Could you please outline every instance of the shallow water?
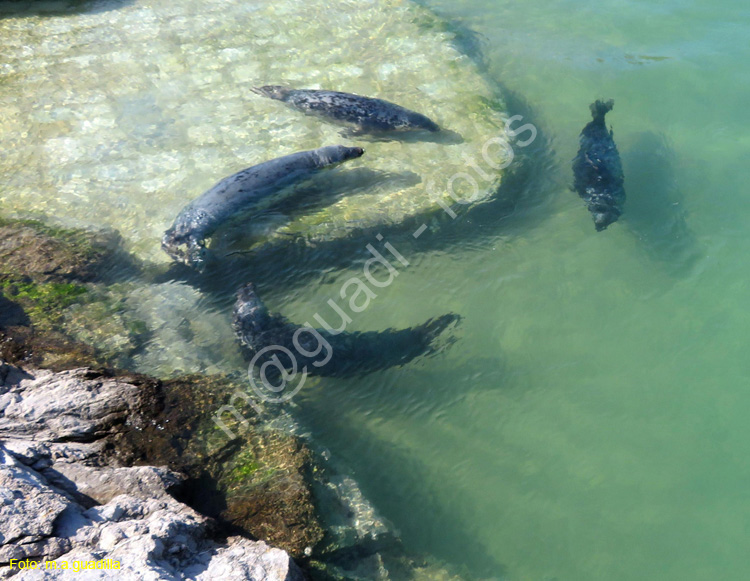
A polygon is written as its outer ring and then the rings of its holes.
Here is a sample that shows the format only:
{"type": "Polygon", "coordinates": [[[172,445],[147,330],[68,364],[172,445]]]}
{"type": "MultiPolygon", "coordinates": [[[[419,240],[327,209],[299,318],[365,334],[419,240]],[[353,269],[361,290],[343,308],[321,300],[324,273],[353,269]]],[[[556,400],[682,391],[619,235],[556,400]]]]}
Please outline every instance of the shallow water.
{"type": "MultiPolygon", "coordinates": [[[[507,194],[523,201],[510,212],[506,206],[456,207],[457,216],[415,240],[410,231],[392,232],[387,237],[411,263],[355,317],[349,328],[366,330],[413,325],[446,311],[463,315],[458,341],[436,356],[354,380],[315,380],[295,396],[296,410],[318,441],[352,468],[364,490],[412,547],[466,567],[475,576],[515,580],[745,579],[750,576],[746,540],[750,526],[750,364],[747,357],[750,203],[745,193],[750,116],[741,97],[748,93],[750,13],[740,2],[438,2],[427,3],[479,35],[459,36],[463,49],[483,51],[486,80],[476,70],[476,60],[440,56],[457,55],[444,26],[415,26],[411,4],[379,4],[346,14],[341,29],[356,25],[361,12],[386,27],[366,33],[382,40],[395,36],[394,55],[409,47],[415,68],[403,73],[444,84],[452,99],[479,86],[490,95],[494,81],[503,89],[510,110],[534,121],[541,135],[528,153],[527,175],[507,194]],[[597,233],[582,203],[569,189],[578,133],[588,120],[588,104],[598,97],[615,98],[615,110],[609,116],[624,163],[628,196],[624,217],[605,232],[597,233]]],[[[128,79],[143,79],[121,101],[95,100],[99,91],[122,90],[113,77],[87,76],[91,108],[85,121],[44,105],[31,112],[37,134],[18,139],[24,128],[3,84],[3,138],[15,146],[2,163],[7,178],[0,207],[60,214],[82,195],[98,217],[118,208],[109,223],[120,228],[135,250],[159,260],[155,241],[185,199],[175,190],[185,183],[198,190],[270,146],[280,154],[295,150],[285,139],[301,130],[309,144],[338,131],[278,108],[276,103],[239,98],[256,75],[247,53],[239,65],[229,50],[248,50],[241,42],[229,47],[209,31],[224,20],[200,13],[197,4],[175,3],[174,14],[136,3],[118,10],[43,20],[69,39],[68,19],[117,19],[137,10],[131,29],[120,31],[122,67],[134,67],[128,79]],[[66,175],[67,157],[75,152],[64,139],[84,139],[87,122],[117,133],[115,146],[66,175]],[[180,70],[176,81],[155,82],[151,52],[188,44],[189,50],[171,65],[180,70]],[[244,122],[251,106],[274,135],[257,145],[244,122]],[[221,77],[225,90],[211,98],[200,98],[221,77]],[[107,197],[92,187],[96,180],[108,180],[107,197]],[[202,26],[212,42],[196,42],[195,33],[202,26]],[[158,191],[160,207],[144,206],[158,191]]],[[[132,296],[143,317],[162,331],[138,361],[144,371],[225,370],[242,366],[227,323],[231,294],[242,275],[257,280],[267,304],[297,322],[331,314],[326,303],[350,277],[361,275],[366,243],[376,244],[373,230],[340,246],[286,250],[244,265],[249,270],[204,283],[192,279],[141,286],[132,296]],[[189,341],[179,330],[184,321],[192,325],[189,341]]],[[[368,36],[356,40],[367,57],[334,56],[347,65],[316,69],[315,85],[353,77],[352,91],[382,88],[347,67],[381,67],[381,48],[367,49],[368,36]]],[[[44,93],[49,104],[80,93],[66,87],[75,75],[90,72],[84,61],[65,61],[37,69],[54,76],[55,89],[44,93]]],[[[269,42],[292,34],[279,24],[288,14],[283,3],[267,14],[269,42]]],[[[401,158],[424,181],[429,169],[402,143],[401,158]]],[[[423,112],[458,122],[464,110],[428,104],[423,112]]],[[[14,18],[0,21],[5,35],[25,28],[14,18]]],[[[48,78],[26,77],[29,86],[50,87],[48,78]]],[[[54,47],[56,36],[36,38],[37,47],[54,47]]],[[[441,173],[465,168],[459,156],[441,173]]],[[[406,106],[414,86],[400,87],[406,106]]],[[[310,39],[292,39],[285,47],[309,44],[310,39]]],[[[263,83],[285,67],[264,72],[263,83]]]]}
{"type": "MultiPolygon", "coordinates": [[[[161,236],[181,207],[227,175],[273,157],[336,143],[367,145],[366,158],[346,164],[346,171],[365,167],[382,178],[357,191],[342,191],[341,185],[303,212],[281,215],[250,232],[258,243],[299,234],[314,240],[336,238],[359,228],[402,222],[405,218],[437,209],[429,180],[441,185],[463,167],[462,157],[480,152],[485,140],[504,133],[503,103],[468,58],[448,42],[450,36],[427,10],[397,1],[326,3],[256,3],[234,4],[228,16],[226,2],[103,3],[112,10],[87,10],[56,16],[34,13],[35,2],[3,4],[12,16],[1,21],[3,85],[0,89],[2,144],[5,154],[0,168],[8,177],[0,202],[5,211],[49,214],[67,222],[94,223],[118,228],[141,257],[166,262],[159,246],[161,236]],[[253,86],[286,83],[312,88],[329,87],[386,98],[427,114],[457,134],[454,143],[354,140],[340,136],[340,128],[286,109],[281,103],[253,94],[253,86]]],[[[493,192],[494,181],[477,185],[476,193],[461,179],[454,184],[457,196],[482,200],[493,192]]]]}

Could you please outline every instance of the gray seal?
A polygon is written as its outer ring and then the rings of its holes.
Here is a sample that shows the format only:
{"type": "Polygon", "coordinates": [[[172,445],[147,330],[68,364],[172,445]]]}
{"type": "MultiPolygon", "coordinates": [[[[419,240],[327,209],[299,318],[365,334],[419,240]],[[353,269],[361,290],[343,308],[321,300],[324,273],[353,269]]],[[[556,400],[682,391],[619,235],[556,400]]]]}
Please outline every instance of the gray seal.
{"type": "Polygon", "coordinates": [[[580,146],[577,156],[573,159],[574,188],[582,199],[586,201],[588,209],[594,219],[596,231],[602,231],[617,220],[622,213],[625,200],[624,177],[620,157],[613,136],[612,130],[606,130],[605,115],[613,108],[614,100],[605,101],[598,100],[590,106],[593,120],[585,126],[580,135],[580,146]]]}
{"type": "Polygon", "coordinates": [[[270,196],[291,185],[307,179],[317,171],[363,155],[363,148],[335,145],[288,155],[247,168],[224,179],[183,208],[172,225],[165,233],[162,240],[162,249],[174,259],[199,269],[204,267],[206,256],[205,241],[226,221],[241,212],[256,208],[261,201],[267,201],[270,196]]]}
{"type": "Polygon", "coordinates": [[[249,283],[238,291],[233,316],[234,329],[247,355],[258,368],[272,369],[273,373],[264,372],[265,378],[274,383],[286,373],[304,370],[309,374],[332,377],[345,377],[363,375],[371,372],[405,364],[420,356],[436,352],[439,348],[438,339],[441,334],[460,320],[460,315],[448,314],[431,319],[420,325],[406,329],[362,332],[333,332],[295,324],[278,314],[270,313],[258,295],[253,284],[249,283]]]}
{"type": "Polygon", "coordinates": [[[325,90],[298,90],[275,85],[252,88],[257,94],[283,102],[290,106],[307,114],[318,116],[335,123],[344,124],[353,128],[348,135],[379,134],[394,132],[425,131],[432,132],[440,132],[440,127],[426,116],[385,100],[341,92],[325,90]]]}

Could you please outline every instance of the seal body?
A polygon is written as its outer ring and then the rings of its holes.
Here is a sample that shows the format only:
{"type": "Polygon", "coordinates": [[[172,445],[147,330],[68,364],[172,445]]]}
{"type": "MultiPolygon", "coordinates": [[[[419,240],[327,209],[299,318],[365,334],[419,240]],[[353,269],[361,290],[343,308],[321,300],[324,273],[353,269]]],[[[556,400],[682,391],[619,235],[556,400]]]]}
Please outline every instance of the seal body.
{"type": "Polygon", "coordinates": [[[264,86],[252,89],[258,94],[281,101],[296,109],[308,114],[319,116],[332,122],[348,125],[353,128],[353,134],[380,134],[390,132],[413,131],[424,131],[435,132],[440,131],[440,127],[428,117],[387,101],[348,93],[324,90],[297,90],[279,86],[264,86]]]}
{"type": "Polygon", "coordinates": [[[361,375],[391,367],[405,364],[417,357],[436,351],[438,336],[461,319],[458,315],[448,314],[429,320],[421,325],[407,329],[364,332],[335,332],[293,324],[281,315],[269,313],[252,284],[248,283],[238,293],[233,316],[233,323],[236,333],[246,352],[256,366],[270,368],[279,376],[286,371],[297,372],[303,370],[312,375],[339,377],[361,375]]]}
{"type": "Polygon", "coordinates": [[[605,123],[605,115],[612,109],[614,104],[612,100],[606,102],[598,100],[590,106],[593,120],[586,125],[580,135],[580,146],[577,156],[573,159],[574,187],[581,198],[585,200],[589,211],[592,215],[597,232],[603,230],[616,221],[622,213],[625,200],[624,179],[620,157],[613,138],[613,132],[607,129],[605,123]]]}
{"type": "Polygon", "coordinates": [[[321,169],[333,166],[350,159],[360,157],[364,152],[363,148],[334,145],[288,155],[253,166],[225,178],[186,206],[179,214],[172,225],[165,233],[162,240],[162,249],[174,259],[194,267],[201,268],[205,260],[205,241],[227,220],[237,214],[254,208],[288,186],[306,179],[321,169]]]}

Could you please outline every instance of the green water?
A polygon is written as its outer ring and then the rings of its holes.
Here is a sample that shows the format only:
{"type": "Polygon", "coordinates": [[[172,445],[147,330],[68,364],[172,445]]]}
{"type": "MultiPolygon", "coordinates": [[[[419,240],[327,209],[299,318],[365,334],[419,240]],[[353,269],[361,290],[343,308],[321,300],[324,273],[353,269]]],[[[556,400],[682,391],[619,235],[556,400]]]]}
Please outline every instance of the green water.
{"type": "MultiPolygon", "coordinates": [[[[357,331],[408,326],[449,311],[463,315],[458,341],[442,354],[360,379],[311,381],[295,399],[296,411],[318,442],[347,464],[375,505],[399,530],[407,545],[465,567],[473,576],[523,581],[750,579],[750,421],[750,360],[746,355],[750,282],[746,167],[750,159],[750,113],[747,109],[750,11],[740,2],[449,2],[426,3],[477,35],[461,34],[460,47],[474,58],[462,58],[450,42],[453,36],[408,3],[343,3],[315,18],[352,33],[347,42],[358,48],[317,57],[315,37],[284,26],[285,19],[306,17],[296,2],[257,12],[252,4],[128,3],[113,10],[54,18],[17,15],[2,21],[6,43],[3,94],[4,181],[0,210],[54,213],[68,222],[113,224],[141,256],[161,262],[157,239],[184,201],[245,161],[338,137],[335,130],[245,97],[242,88],[291,70],[287,80],[320,85],[351,82],[350,90],[389,92],[411,104],[441,100],[426,113],[464,125],[473,151],[496,123],[490,109],[470,112],[472,90],[487,95],[496,82],[510,109],[537,124],[539,139],[530,150],[532,175],[516,184],[521,202],[514,211],[457,208],[457,220],[416,240],[406,231],[388,237],[411,263],[349,326],[357,331]],[[622,220],[599,234],[577,196],[568,189],[578,133],[588,119],[588,104],[599,96],[616,100],[609,118],[624,162],[628,200],[622,220]],[[122,44],[100,56],[87,45],[105,25],[117,31],[122,44]],[[410,68],[390,84],[381,59],[405,53],[410,68]],[[247,29],[230,23],[263,17],[269,29],[247,29]],[[29,40],[41,23],[60,30],[29,40]],[[83,118],[64,99],[87,104],[83,118]],[[38,91],[38,100],[18,97],[21,89],[38,91]],[[114,146],[92,151],[108,134],[114,146]],[[231,46],[212,26],[233,34],[231,46]],[[118,74],[143,84],[117,84],[118,74]]],[[[228,320],[233,283],[206,295],[182,281],[142,285],[132,294],[133,308],[159,332],[137,363],[146,372],[240,369],[228,320]],[[188,342],[175,331],[187,319],[194,326],[188,342]]],[[[299,277],[289,263],[246,273],[259,283],[269,306],[300,323],[321,312],[347,279],[360,273],[365,243],[376,241],[370,231],[328,262],[323,249],[299,277]]],[[[381,157],[395,157],[424,180],[466,169],[459,155],[424,161],[433,146],[376,145],[381,157]]],[[[348,218],[345,198],[331,216],[348,218]]]]}
{"type": "MultiPolygon", "coordinates": [[[[747,549],[750,536],[750,364],[747,358],[750,286],[747,182],[750,157],[750,113],[747,108],[750,13],[743,2],[491,2],[427,2],[481,35],[488,73],[532,113],[551,151],[550,183],[538,186],[545,202],[504,224],[493,239],[456,245],[420,257],[363,317],[363,328],[386,318],[412,320],[449,309],[464,314],[463,337],[444,357],[351,382],[327,385],[304,401],[304,416],[316,426],[316,435],[353,465],[365,488],[411,544],[468,565],[476,574],[520,580],[750,579],[747,549]],[[616,100],[610,119],[624,162],[628,200],[623,221],[597,235],[585,209],[568,189],[579,129],[587,122],[587,105],[599,96],[616,100]]],[[[297,308],[300,314],[327,294],[311,292],[297,308]]]]}

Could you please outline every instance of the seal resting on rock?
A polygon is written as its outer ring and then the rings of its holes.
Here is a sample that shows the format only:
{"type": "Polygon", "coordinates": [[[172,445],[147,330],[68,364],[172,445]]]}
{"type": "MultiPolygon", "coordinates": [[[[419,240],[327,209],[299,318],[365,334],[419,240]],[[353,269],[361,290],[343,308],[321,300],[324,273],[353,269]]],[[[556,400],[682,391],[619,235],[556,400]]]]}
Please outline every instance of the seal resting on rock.
{"type": "Polygon", "coordinates": [[[165,233],[162,240],[162,249],[174,259],[199,269],[203,268],[206,257],[205,240],[230,218],[243,211],[260,208],[260,202],[268,203],[272,196],[286,187],[304,180],[320,170],[363,155],[363,148],[334,145],[288,155],[247,168],[224,179],[183,208],[172,225],[165,233]]]}
{"type": "Polygon", "coordinates": [[[258,295],[253,284],[249,283],[238,291],[233,316],[233,324],[237,335],[250,358],[257,367],[271,368],[274,373],[271,378],[266,370],[265,377],[273,382],[285,372],[295,373],[303,370],[312,375],[339,377],[362,375],[375,371],[405,364],[422,355],[433,353],[439,349],[438,338],[444,331],[459,321],[461,317],[452,313],[431,319],[420,325],[406,329],[362,332],[334,332],[295,324],[278,314],[270,313],[258,295]]]}
{"type": "Polygon", "coordinates": [[[622,213],[625,200],[624,179],[620,157],[613,138],[613,130],[607,130],[605,123],[605,115],[613,108],[614,100],[605,101],[598,100],[590,106],[593,120],[586,125],[580,135],[580,146],[577,156],[573,159],[574,187],[580,197],[586,201],[588,209],[594,220],[597,232],[603,230],[616,221],[622,213]]]}
{"type": "Polygon", "coordinates": [[[419,131],[438,132],[441,128],[426,116],[387,101],[343,92],[324,90],[298,90],[275,85],[252,88],[257,94],[283,102],[307,114],[316,115],[332,122],[344,124],[352,128],[346,135],[381,134],[391,132],[402,132],[419,131]]]}

